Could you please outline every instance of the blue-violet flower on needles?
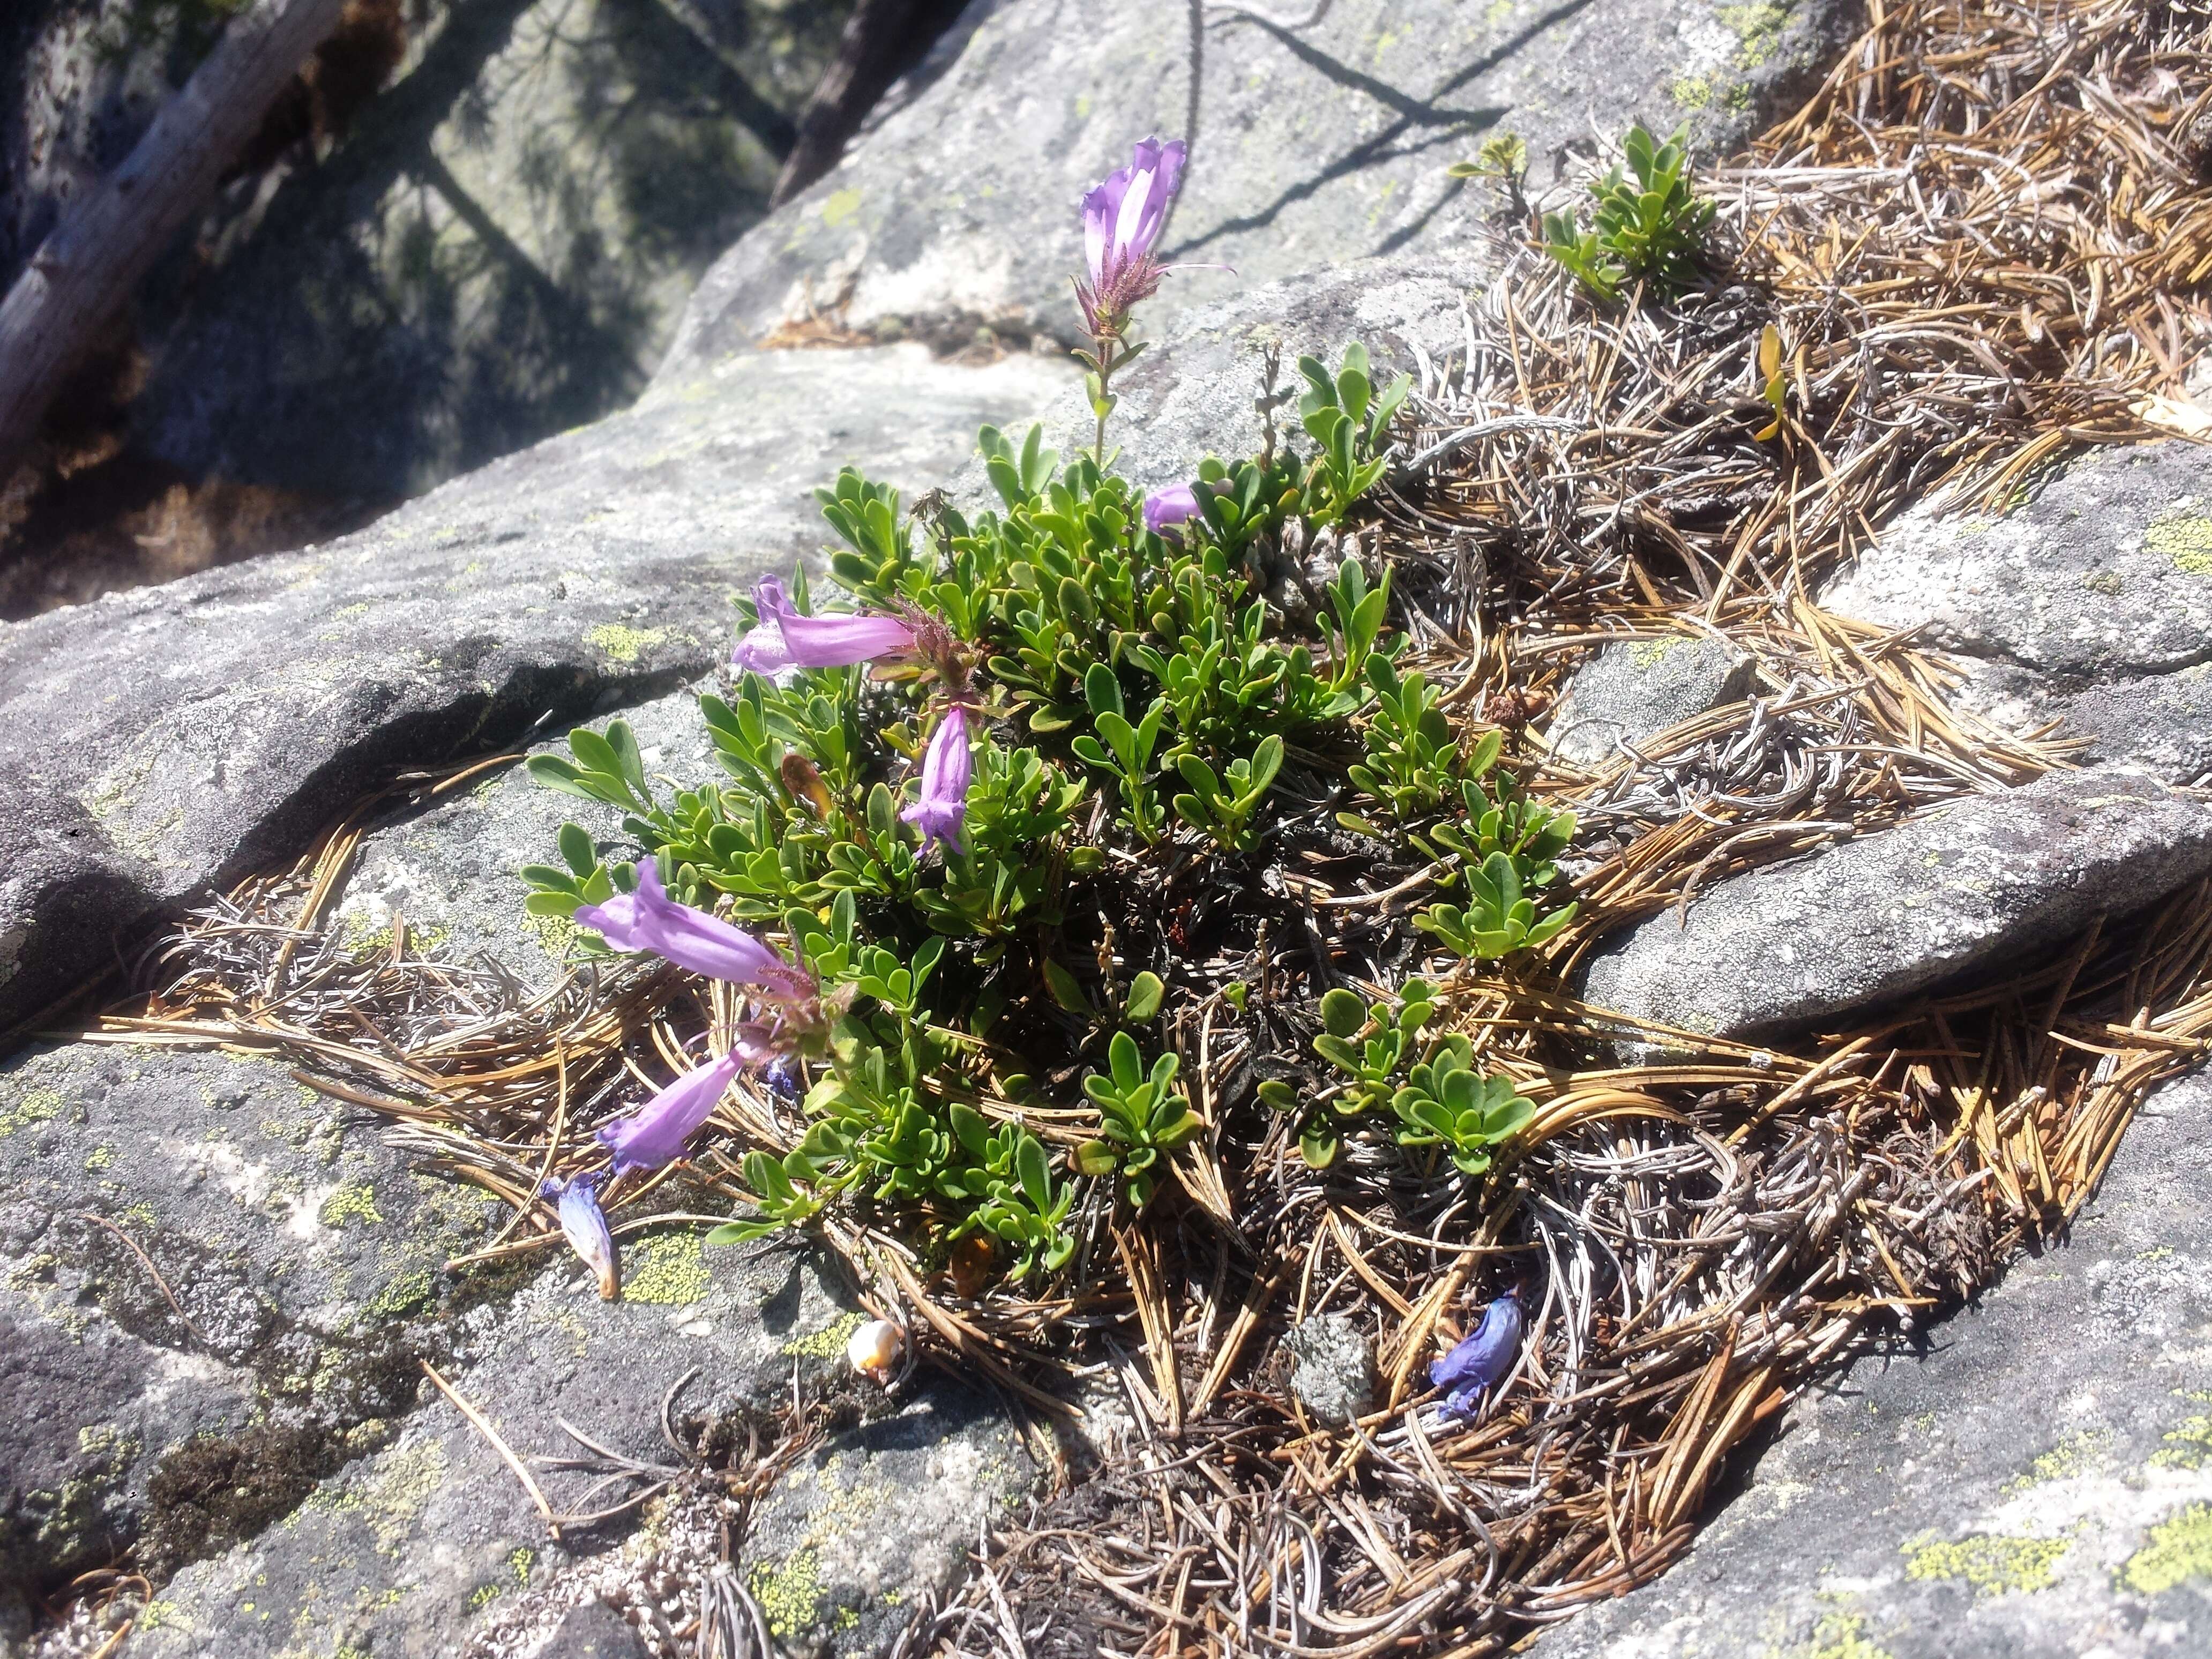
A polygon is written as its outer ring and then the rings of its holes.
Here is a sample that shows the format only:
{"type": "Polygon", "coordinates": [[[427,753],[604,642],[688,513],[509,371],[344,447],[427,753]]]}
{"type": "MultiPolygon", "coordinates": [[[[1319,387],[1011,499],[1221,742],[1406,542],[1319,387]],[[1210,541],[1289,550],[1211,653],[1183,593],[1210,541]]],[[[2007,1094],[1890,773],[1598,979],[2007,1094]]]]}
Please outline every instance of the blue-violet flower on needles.
{"type": "Polygon", "coordinates": [[[540,1184],[540,1195],[555,1199],[562,1231],[574,1252],[595,1273],[601,1299],[614,1300],[620,1295],[617,1257],[607,1223],[597,1200],[595,1189],[603,1176],[593,1170],[564,1182],[549,1180],[540,1184]]]}
{"type": "Polygon", "coordinates": [[[923,759],[919,799],[900,816],[921,830],[924,851],[937,842],[957,842],[972,774],[966,709],[957,702],[947,708],[923,759]]]}
{"type": "Polygon", "coordinates": [[[614,1171],[656,1170],[683,1157],[686,1141],[708,1118],[743,1067],[763,1055],[742,1047],[675,1080],[635,1112],[600,1127],[596,1136],[612,1153],[614,1171]]]}
{"type": "Polygon", "coordinates": [[[1077,281],[1077,296],[1091,335],[1098,340],[1118,336],[1133,304],[1155,294],[1164,270],[1153,256],[1170,204],[1178,190],[1188,152],[1184,142],[1148,139],[1134,146],[1132,165],[1116,172],[1085,195],[1082,206],[1089,281],[1077,281]]]}
{"type": "Polygon", "coordinates": [[[1481,1395],[1497,1385],[1512,1368],[1522,1346],[1525,1319],[1519,1288],[1514,1285],[1491,1303],[1475,1329],[1429,1368],[1431,1384],[1447,1389],[1446,1412],[1469,1417],[1475,1415],[1481,1395]]]}
{"type": "Polygon", "coordinates": [[[1143,517],[1147,528],[1157,533],[1199,516],[1202,509],[1194,489],[1188,485],[1175,485],[1156,491],[1147,496],[1143,504],[1143,517]]]}
{"type": "Polygon", "coordinates": [[[596,929],[617,951],[651,951],[676,963],[714,979],[757,988],[776,1000],[798,1001],[814,995],[817,988],[812,975],[788,963],[773,947],[730,923],[668,897],[659,881],[656,861],[648,856],[637,861],[637,890],[610,899],[605,904],[580,906],[573,915],[577,924],[596,929]]]}

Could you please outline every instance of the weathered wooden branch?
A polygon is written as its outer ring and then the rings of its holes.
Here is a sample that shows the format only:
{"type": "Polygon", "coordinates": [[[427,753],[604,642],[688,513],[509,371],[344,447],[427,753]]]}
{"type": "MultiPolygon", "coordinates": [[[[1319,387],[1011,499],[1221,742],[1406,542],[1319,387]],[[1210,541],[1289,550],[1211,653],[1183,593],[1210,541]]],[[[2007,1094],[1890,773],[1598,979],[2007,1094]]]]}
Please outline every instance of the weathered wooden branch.
{"type": "Polygon", "coordinates": [[[30,260],[0,306],[0,465],[18,456],[36,436],[40,419],[67,377],[173,237],[210,198],[224,169],[258,129],[268,110],[313,49],[336,28],[346,0],[258,0],[251,10],[231,23],[213,52],[163,108],[122,165],[70,208],[30,260]]]}
{"type": "Polygon", "coordinates": [[[846,143],[894,80],[921,60],[931,45],[959,15],[965,0],[860,0],[842,32],[839,51],[798,118],[794,139],[772,194],[770,206],[781,206],[830,170],[838,162],[846,143]]]}

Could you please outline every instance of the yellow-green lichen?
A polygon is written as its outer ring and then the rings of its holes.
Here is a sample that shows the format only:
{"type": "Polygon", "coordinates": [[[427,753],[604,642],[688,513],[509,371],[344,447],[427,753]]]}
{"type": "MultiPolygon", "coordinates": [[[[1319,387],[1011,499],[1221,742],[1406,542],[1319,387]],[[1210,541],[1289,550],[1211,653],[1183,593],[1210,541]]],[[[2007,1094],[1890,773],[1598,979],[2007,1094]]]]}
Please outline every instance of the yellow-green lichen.
{"type": "Polygon", "coordinates": [[[1717,7],[1717,16],[1737,38],[1739,45],[1734,63],[1737,69],[1746,70],[1758,69],[1774,57],[1790,16],[1789,8],[1772,0],[1752,0],[1751,3],[1725,4],[1717,7]]]}
{"type": "Polygon", "coordinates": [[[850,1311],[842,1315],[820,1331],[797,1338],[785,1344],[781,1351],[784,1356],[823,1359],[833,1359],[843,1354],[853,1334],[864,1322],[865,1316],[857,1311],[850,1311]]]}
{"type": "Polygon", "coordinates": [[[668,629],[653,628],[638,629],[618,623],[605,623],[590,629],[586,639],[616,663],[636,663],[645,651],[659,645],[669,636],[668,629]]]}
{"type": "Polygon", "coordinates": [[[2148,1459],[2150,1466],[2197,1471],[2212,1462],[2212,1416],[2196,1414],[2185,1419],[2181,1425],[2163,1435],[2164,1445],[2148,1459]]]}
{"type": "Polygon", "coordinates": [[[516,1547],[507,1557],[507,1565],[518,1587],[526,1586],[536,1559],[534,1551],[527,1546],[516,1547]]]}
{"type": "Polygon", "coordinates": [[[2212,575],[2212,517],[2179,508],[2162,514],[2148,526],[2144,538],[2145,550],[2167,558],[2177,569],[2189,574],[2212,575]]]}
{"type": "Polygon", "coordinates": [[[434,1296],[434,1284],[428,1268],[419,1268],[393,1277],[365,1307],[364,1313],[372,1320],[386,1320],[402,1317],[427,1305],[434,1296]]]}
{"type": "Polygon", "coordinates": [[[812,1547],[800,1547],[777,1565],[757,1563],[750,1576],[749,1586],[775,1637],[787,1640],[815,1624],[823,1592],[819,1581],[819,1557],[812,1547]]]}
{"type": "Polygon", "coordinates": [[[2010,1498],[2043,1484],[2075,1475],[2094,1462],[2112,1437],[2105,1431],[2081,1431],[2063,1439],[2057,1445],[2035,1458],[2026,1473],[2012,1478],[2001,1488],[2002,1497],[2010,1498]]]}
{"type": "Polygon", "coordinates": [[[1631,662],[1638,670],[1647,670],[1656,665],[1687,641],[1677,637],[1665,637],[1638,641],[1631,648],[1631,662]]]}
{"type": "Polygon", "coordinates": [[[1821,1616],[1809,1641],[1783,1650],[1769,1649],[1774,1659],[1892,1659],[1891,1654],[1865,1636],[1865,1620],[1854,1613],[1832,1613],[1821,1616]]]}
{"type": "Polygon", "coordinates": [[[101,1146],[95,1148],[84,1160],[84,1169],[88,1172],[97,1172],[111,1167],[114,1160],[114,1153],[112,1146],[101,1146]]]}
{"type": "Polygon", "coordinates": [[[821,220],[825,228],[835,228],[853,216],[860,208],[863,195],[858,189],[848,188],[834,192],[823,200],[821,210],[821,220]]]}
{"type": "Polygon", "coordinates": [[[432,1495],[447,1481],[449,1464],[442,1446],[434,1440],[389,1452],[364,1481],[334,1490],[325,1489],[311,1496],[306,1507],[361,1517],[380,1553],[394,1557],[412,1533],[432,1495]]]}
{"type": "Polygon", "coordinates": [[[2156,1595],[2191,1580],[2212,1577],[2212,1504],[2197,1503],[2188,1506],[2150,1530],[2145,1547],[2135,1554],[2120,1571],[2118,1577],[2124,1587],[2143,1595],[2156,1595]]]}
{"type": "Polygon", "coordinates": [[[629,1301],[666,1305],[684,1305],[702,1300],[711,1285],[703,1261],[700,1236],[693,1232],[663,1234],[647,1240],[625,1265],[623,1295],[629,1301]]]}
{"type": "Polygon", "coordinates": [[[58,1115],[66,1103],[63,1097],[54,1090],[40,1088],[28,1091],[11,1107],[0,1107],[0,1138],[4,1138],[33,1124],[50,1121],[58,1115]]]}
{"type": "Polygon", "coordinates": [[[520,925],[524,932],[534,938],[547,955],[556,962],[564,960],[583,930],[569,917],[531,915],[526,913],[520,917],[520,925]]]}
{"type": "Polygon", "coordinates": [[[356,1219],[370,1224],[381,1224],[384,1219],[375,1206],[374,1188],[368,1182],[341,1185],[325,1199],[317,1214],[323,1225],[337,1229],[348,1219],[356,1219]]]}
{"type": "Polygon", "coordinates": [[[1917,1580],[1956,1579],[1968,1583],[1978,1596],[2033,1592],[2049,1588],[2055,1580],[2054,1568],[2069,1547],[2069,1540],[1976,1534],[1954,1543],[1928,1533],[1900,1547],[1908,1559],[1906,1577],[1917,1580]]]}

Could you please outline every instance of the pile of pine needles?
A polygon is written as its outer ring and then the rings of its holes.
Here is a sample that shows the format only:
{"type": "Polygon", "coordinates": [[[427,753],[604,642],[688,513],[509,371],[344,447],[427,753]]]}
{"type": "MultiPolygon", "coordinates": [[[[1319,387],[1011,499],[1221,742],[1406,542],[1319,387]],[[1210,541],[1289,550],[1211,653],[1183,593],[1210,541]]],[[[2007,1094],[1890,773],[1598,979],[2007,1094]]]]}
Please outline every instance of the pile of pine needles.
{"type": "MultiPolygon", "coordinates": [[[[1304,1166],[1289,1123],[1252,1105],[1255,1078],[1309,1064],[1316,985],[1394,990],[1430,875],[1315,856],[1269,872],[1280,927],[1212,960],[1183,963],[1171,1034],[1208,1133],[1179,1159],[1179,1188],[1119,1229],[1100,1208],[1064,1295],[953,1284],[890,1233],[840,1220],[823,1231],[879,1310],[905,1321],[934,1360],[995,1382],[1059,1424],[1127,1422],[1023,1528],[991,1539],[947,1605],[919,1610],[902,1653],[1483,1654],[1655,1576],[1682,1550],[1725,1462],[1826,1366],[1915,1326],[1991,1281],[2012,1251],[2061,1227],[2094,1186],[2144,1091],[2194,1062],[2212,1039],[2212,885],[1867,1025],[1764,1046],[1638,1026],[1575,1000],[1576,969],[1599,940],[1737,873],[2067,764],[2063,735],[2007,736],[1946,708],[1954,671],[1911,642],[1823,611],[1820,585],[1908,504],[1999,506],[2079,447],[2192,430],[2179,379],[2209,330],[2201,285],[2212,267],[2212,10],[2141,0],[2040,6],[1875,1],[1869,29],[1803,111],[1702,186],[1717,203],[1711,283],[1678,301],[1595,307],[1501,221],[1498,277],[1469,306],[1463,350],[1420,368],[1404,465],[1362,538],[1396,569],[1423,665],[1472,733],[1501,724],[1534,790],[1580,815],[1575,924],[1528,963],[1462,965],[1441,981],[1449,1022],[1539,1106],[1535,1121],[1481,1183],[1419,1179],[1389,1148],[1353,1141],[1328,1171],[1304,1166]],[[1753,694],[1589,769],[1567,765],[1537,735],[1573,666],[1606,641],[1719,637],[1756,660],[1753,694]],[[1426,1363],[1510,1283],[1528,1289],[1530,1334],[1513,1374],[1476,1422],[1443,1417],[1426,1389],[1426,1363]],[[1378,1379],[1371,1411],[1347,1427],[1313,1421],[1287,1385],[1286,1330],[1334,1312],[1373,1338],[1378,1379]]],[[[147,1011],[105,1024],[115,1040],[228,1043],[280,1052],[328,1093],[389,1115],[403,1141],[514,1207],[489,1255],[558,1248],[537,1185],[591,1160],[590,1129],[684,1063],[685,1039],[735,1011],[672,972],[602,963],[535,996],[495,969],[410,951],[404,921],[375,953],[350,950],[329,919],[362,830],[356,821],[287,873],[247,885],[160,948],[147,1011]]],[[[724,1109],[726,1146],[625,1194],[617,1233],[737,1200],[736,1152],[795,1138],[789,1107],[741,1090],[724,1109]]],[[[1031,1127],[1070,1143],[1085,1133],[1073,1113],[1031,1127]]]]}

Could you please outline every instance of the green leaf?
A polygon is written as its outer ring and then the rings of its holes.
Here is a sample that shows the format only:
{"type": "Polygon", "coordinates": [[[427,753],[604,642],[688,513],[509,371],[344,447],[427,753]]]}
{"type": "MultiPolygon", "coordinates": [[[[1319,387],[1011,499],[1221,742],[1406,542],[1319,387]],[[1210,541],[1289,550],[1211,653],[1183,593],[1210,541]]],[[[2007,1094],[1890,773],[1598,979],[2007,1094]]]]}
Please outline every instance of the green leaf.
{"type": "Polygon", "coordinates": [[[1083,1176],[1096,1177],[1111,1176],[1119,1166],[1119,1158],[1115,1149],[1103,1141],[1093,1140],[1078,1146],[1073,1158],[1074,1167],[1083,1176]]]}
{"type": "Polygon", "coordinates": [[[1131,1022],[1141,1024],[1151,1019],[1158,1011],[1164,998],[1164,984],[1158,975],[1147,970],[1141,972],[1133,980],[1124,1010],[1124,1018],[1131,1022]]]}
{"type": "Polygon", "coordinates": [[[1047,957],[1043,962],[1043,972],[1048,993],[1055,1003],[1068,1012],[1087,1016],[1095,1015],[1096,1010],[1082,987],[1071,972],[1054,959],[1047,957]]]}
{"type": "Polygon", "coordinates": [[[1109,1069],[1115,1086],[1125,1097],[1133,1094],[1145,1082],[1141,1055],[1135,1042],[1127,1031],[1116,1031],[1109,1042],[1109,1069]]]}
{"type": "Polygon", "coordinates": [[[1363,1000],[1350,991],[1339,988],[1325,993],[1321,1000],[1320,1010],[1325,1029],[1332,1036],[1340,1039],[1349,1039],[1367,1024],[1368,1011],[1363,1000]]]}
{"type": "Polygon", "coordinates": [[[1052,1196],[1049,1173],[1045,1152],[1042,1144],[1033,1136],[1024,1131],[1018,1145],[1015,1155],[1015,1168],[1024,1193],[1033,1210],[1041,1217],[1050,1210],[1052,1196]]]}
{"type": "Polygon", "coordinates": [[[1086,702],[1094,715],[1109,712],[1118,716],[1125,714],[1123,698],[1118,679],[1109,666],[1103,662],[1093,662],[1085,672],[1084,686],[1086,702]]]}
{"type": "Polygon", "coordinates": [[[599,860],[591,836],[582,827],[573,823],[564,823],[556,835],[557,845],[563,860],[578,878],[587,877],[598,867],[599,860]]]}

